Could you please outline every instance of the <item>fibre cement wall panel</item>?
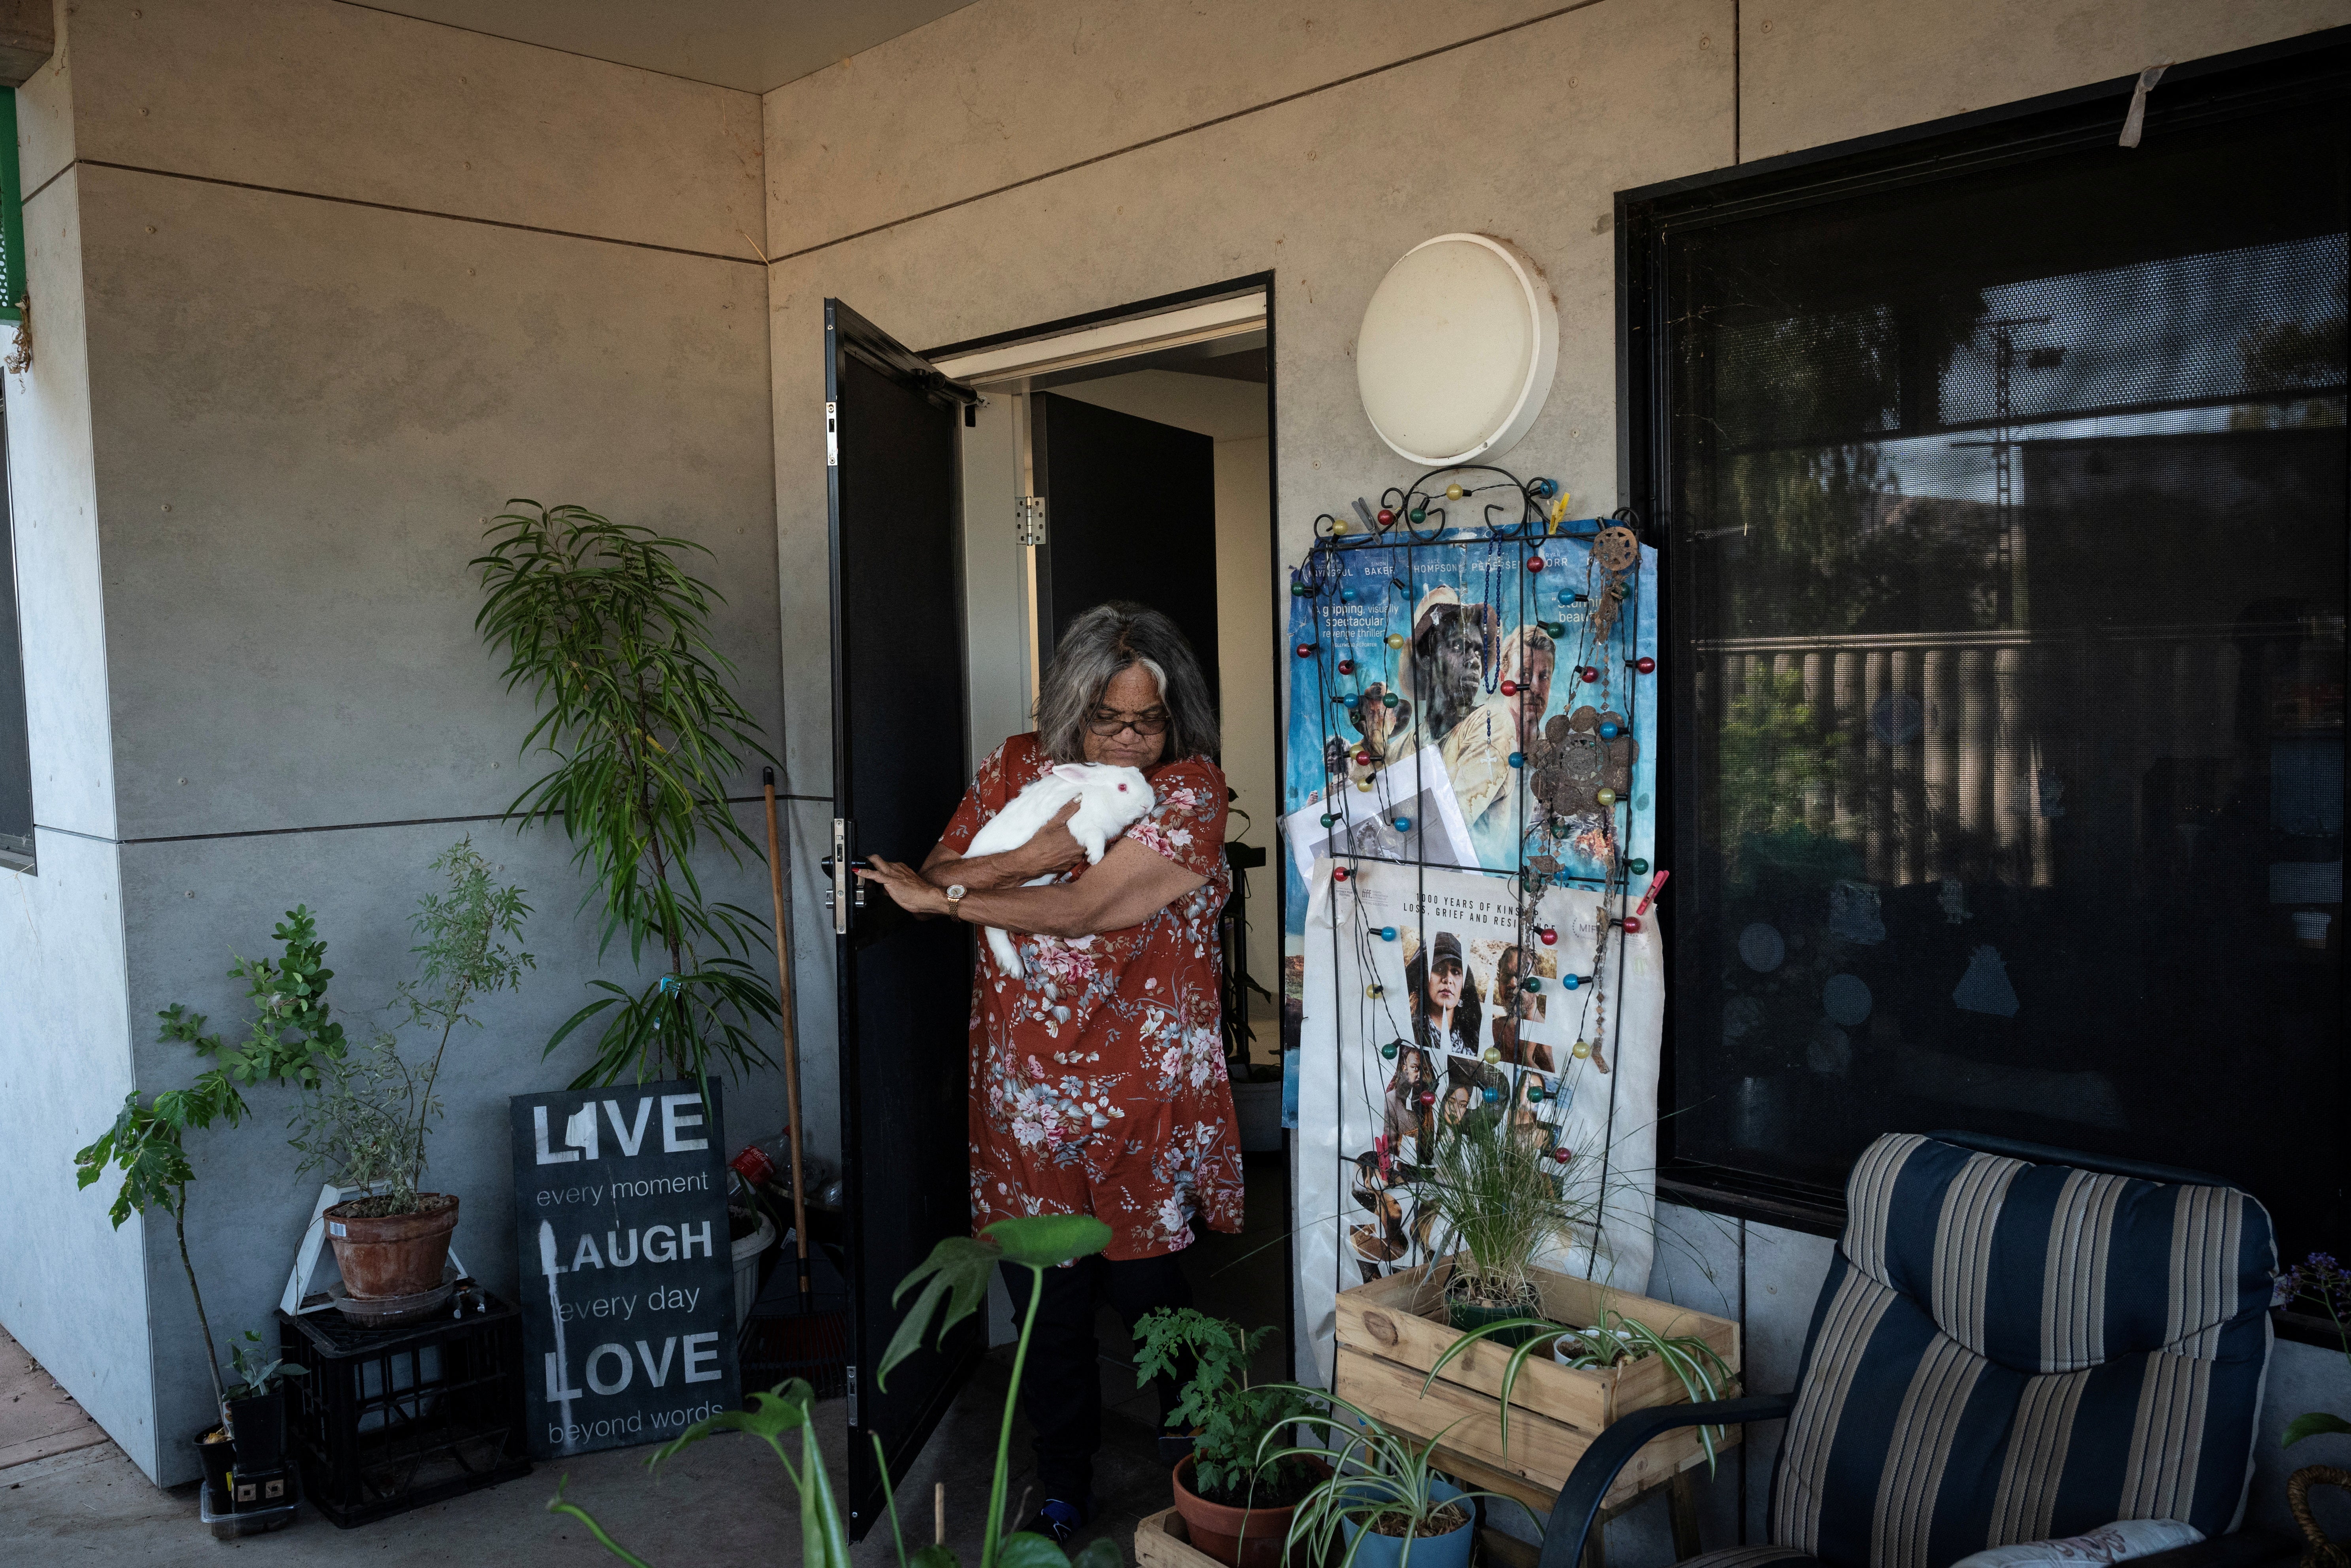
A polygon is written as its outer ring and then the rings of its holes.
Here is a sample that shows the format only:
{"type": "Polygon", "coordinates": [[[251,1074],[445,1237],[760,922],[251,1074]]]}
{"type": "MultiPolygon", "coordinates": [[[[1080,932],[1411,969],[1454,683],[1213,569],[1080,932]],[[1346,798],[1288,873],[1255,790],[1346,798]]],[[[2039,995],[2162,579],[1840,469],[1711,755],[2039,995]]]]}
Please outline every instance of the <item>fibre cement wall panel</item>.
{"type": "MultiPolygon", "coordinates": [[[[126,985],[104,640],[105,619],[84,335],[79,190],[61,161],[25,211],[28,291],[38,299],[36,357],[26,373],[7,375],[8,488],[34,797],[37,874],[0,868],[0,1212],[12,1216],[11,1245],[0,1250],[0,1321],[141,1463],[151,1463],[155,1442],[139,1218],[113,1229],[104,1197],[77,1193],[72,1154],[110,1124],[133,1080],[125,1019],[126,985]]],[[[69,146],[70,98],[54,60],[16,93],[27,172],[48,167],[31,156],[37,147],[69,146]]]]}
{"type": "MultiPolygon", "coordinates": [[[[155,1040],[155,1014],[177,1001],[208,1017],[208,1030],[242,1040],[253,1018],[242,981],[226,976],[233,956],[277,956],[271,930],[298,902],[316,915],[328,950],[329,1006],[355,1045],[396,1022],[394,985],[415,975],[411,921],[418,897],[444,885],[428,862],[465,834],[534,906],[520,944],[537,961],[520,986],[471,1009],[482,1026],[452,1038],[435,1092],[447,1109],[428,1141],[429,1189],[457,1193],[463,1207],[454,1244],[470,1270],[502,1297],[517,1299],[507,1097],[570,1082],[592,1054],[584,1033],[542,1059],[548,1038],[593,997],[591,976],[637,985],[659,970],[653,955],[632,977],[624,946],[598,957],[600,907],[579,908],[580,884],[559,830],[429,823],[134,844],[122,849],[131,1030],[141,1084],[151,1091],[189,1082],[204,1064],[188,1047],[155,1040]]],[[[301,1094],[282,1085],[245,1092],[254,1114],[240,1126],[191,1134],[190,1243],[216,1336],[268,1326],[323,1176],[298,1173],[287,1124],[301,1094]]],[[[194,1452],[180,1440],[195,1433],[209,1399],[193,1313],[168,1227],[150,1227],[145,1270],[156,1353],[155,1424],[165,1438],[155,1479],[168,1486],[197,1474],[194,1452]]],[[[784,1124],[782,1078],[767,1071],[725,1085],[728,1152],[784,1124]]],[[[709,895],[764,911],[768,902],[764,865],[747,862],[741,868],[706,869],[709,895]]],[[[433,1041],[420,1030],[402,1030],[401,1045],[412,1061],[429,1057],[433,1041]]],[[[740,821],[756,835],[763,833],[758,805],[737,807],[740,821]]],[[[777,1050],[773,1028],[759,1031],[765,1049],[777,1050]]]]}
{"type": "Polygon", "coordinates": [[[116,769],[110,727],[106,622],[81,277],[83,213],[78,172],[58,179],[26,205],[25,219],[29,288],[36,296],[36,353],[29,371],[6,377],[9,483],[35,818],[40,826],[110,840],[116,834],[116,769]]]}
{"type": "Polygon", "coordinates": [[[125,957],[118,848],[110,842],[43,828],[35,831],[38,875],[0,870],[0,1214],[6,1214],[8,1244],[0,1248],[0,1323],[96,1418],[136,1462],[152,1470],[155,1437],[142,1239],[155,1239],[136,1215],[116,1231],[106,1216],[116,1183],[78,1193],[72,1155],[111,1124],[133,1081],[125,1000],[125,957]]]}
{"type": "MultiPolygon", "coordinates": [[[[497,813],[536,771],[516,755],[535,712],[475,631],[483,522],[516,496],[572,502],[706,545],[695,569],[725,593],[714,636],[738,665],[737,694],[772,738],[779,729],[763,286],[757,267],[85,166],[86,269],[122,837],[130,839],[497,813]]],[[[729,792],[757,790],[755,764],[729,792]]]]}
{"type": "MultiPolygon", "coordinates": [[[[151,5],[81,4],[72,17],[68,52],[81,158],[739,258],[756,257],[761,200],[760,109],[757,96],[329,0],[162,0],[151,5]]],[[[606,308],[616,318],[628,307],[616,298],[606,308]]]]}
{"type": "MultiPolygon", "coordinates": [[[[969,6],[768,94],[768,255],[783,256],[1315,89],[1561,10],[1559,0],[1455,0],[1437,6],[1407,0],[1353,0],[1340,9],[1282,0],[1195,0],[1184,5],[1133,5],[1088,0],[994,0],[969,6]]],[[[1445,141],[1447,108],[1404,97],[1392,107],[1445,141]]],[[[1529,68],[1523,61],[1496,66],[1498,77],[1529,68]]]]}
{"type": "Polygon", "coordinates": [[[1741,159],[1750,162],[2137,73],[2157,63],[2189,60],[2351,23],[2351,0],[2262,0],[2256,5],[2207,0],[1973,0],[1964,5],[1919,5],[1905,0],[1749,0],[1740,9],[1741,159]]]}

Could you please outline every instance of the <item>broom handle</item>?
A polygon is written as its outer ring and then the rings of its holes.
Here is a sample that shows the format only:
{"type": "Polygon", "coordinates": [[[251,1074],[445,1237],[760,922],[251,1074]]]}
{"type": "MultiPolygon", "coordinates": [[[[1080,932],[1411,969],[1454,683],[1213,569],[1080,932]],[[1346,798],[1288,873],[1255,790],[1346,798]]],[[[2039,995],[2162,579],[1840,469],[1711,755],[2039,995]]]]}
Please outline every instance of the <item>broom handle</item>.
{"type": "Polygon", "coordinates": [[[802,1133],[798,1079],[795,1014],[789,965],[777,810],[774,768],[766,768],[763,774],[768,857],[774,915],[774,935],[779,987],[780,1019],[790,1134],[790,1172],[799,1289],[804,1299],[811,1292],[801,1147],[802,1133]]]}

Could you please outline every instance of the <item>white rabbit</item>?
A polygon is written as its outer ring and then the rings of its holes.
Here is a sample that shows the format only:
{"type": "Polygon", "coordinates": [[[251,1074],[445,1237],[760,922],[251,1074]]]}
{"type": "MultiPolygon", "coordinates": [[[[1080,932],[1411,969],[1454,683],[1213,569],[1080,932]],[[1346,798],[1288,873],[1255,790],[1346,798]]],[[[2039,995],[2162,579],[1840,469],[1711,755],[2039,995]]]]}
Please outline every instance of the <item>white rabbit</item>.
{"type": "MultiPolygon", "coordinates": [[[[1099,863],[1108,844],[1155,806],[1155,793],[1138,769],[1102,764],[1061,764],[1030,784],[978,830],[964,852],[969,858],[1005,852],[1025,844],[1074,798],[1081,803],[1064,827],[1084,850],[1090,863],[1099,863]]],[[[1009,975],[1019,977],[1026,972],[1013,943],[1004,929],[987,927],[987,938],[1001,967],[1009,975]]],[[[1033,878],[1027,886],[1054,882],[1054,875],[1033,878]]]]}

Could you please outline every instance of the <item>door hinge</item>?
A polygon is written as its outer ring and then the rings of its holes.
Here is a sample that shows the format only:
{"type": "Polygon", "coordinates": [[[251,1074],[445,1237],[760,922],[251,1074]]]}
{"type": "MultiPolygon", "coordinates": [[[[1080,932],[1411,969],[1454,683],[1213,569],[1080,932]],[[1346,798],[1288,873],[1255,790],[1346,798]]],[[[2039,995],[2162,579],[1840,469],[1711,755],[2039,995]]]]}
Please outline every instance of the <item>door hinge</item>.
{"type": "Polygon", "coordinates": [[[1039,495],[1016,498],[1016,540],[1022,547],[1036,547],[1046,543],[1047,498],[1039,495]]]}
{"type": "Polygon", "coordinates": [[[825,405],[825,417],[828,467],[838,466],[838,419],[837,403],[829,402],[825,405]]]}
{"type": "Polygon", "coordinates": [[[859,1400],[858,1370],[854,1364],[846,1365],[847,1422],[853,1428],[859,1425],[859,1400]]]}

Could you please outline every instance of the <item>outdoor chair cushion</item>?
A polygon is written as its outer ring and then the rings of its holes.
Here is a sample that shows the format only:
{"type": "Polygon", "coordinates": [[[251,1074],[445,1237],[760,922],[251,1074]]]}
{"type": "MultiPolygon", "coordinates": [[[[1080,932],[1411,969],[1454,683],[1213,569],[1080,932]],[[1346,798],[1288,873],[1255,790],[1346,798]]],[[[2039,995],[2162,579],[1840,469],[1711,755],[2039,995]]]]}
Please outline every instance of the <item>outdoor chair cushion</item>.
{"type": "Polygon", "coordinates": [[[2212,1536],[2232,1529],[2241,1511],[2271,1335],[2267,1314],[2276,1256],[2268,1216],[2252,1198],[2229,1186],[2162,1184],[1987,1155],[1912,1134],[1880,1137],[1860,1159],[1848,1183],[1848,1222],[1816,1304],[1773,1483],[1771,1547],[1692,1560],[1740,1568],[1805,1552],[1831,1568],[1939,1568],[1983,1548],[2076,1534],[2120,1519],[2178,1519],[2212,1536]]]}

